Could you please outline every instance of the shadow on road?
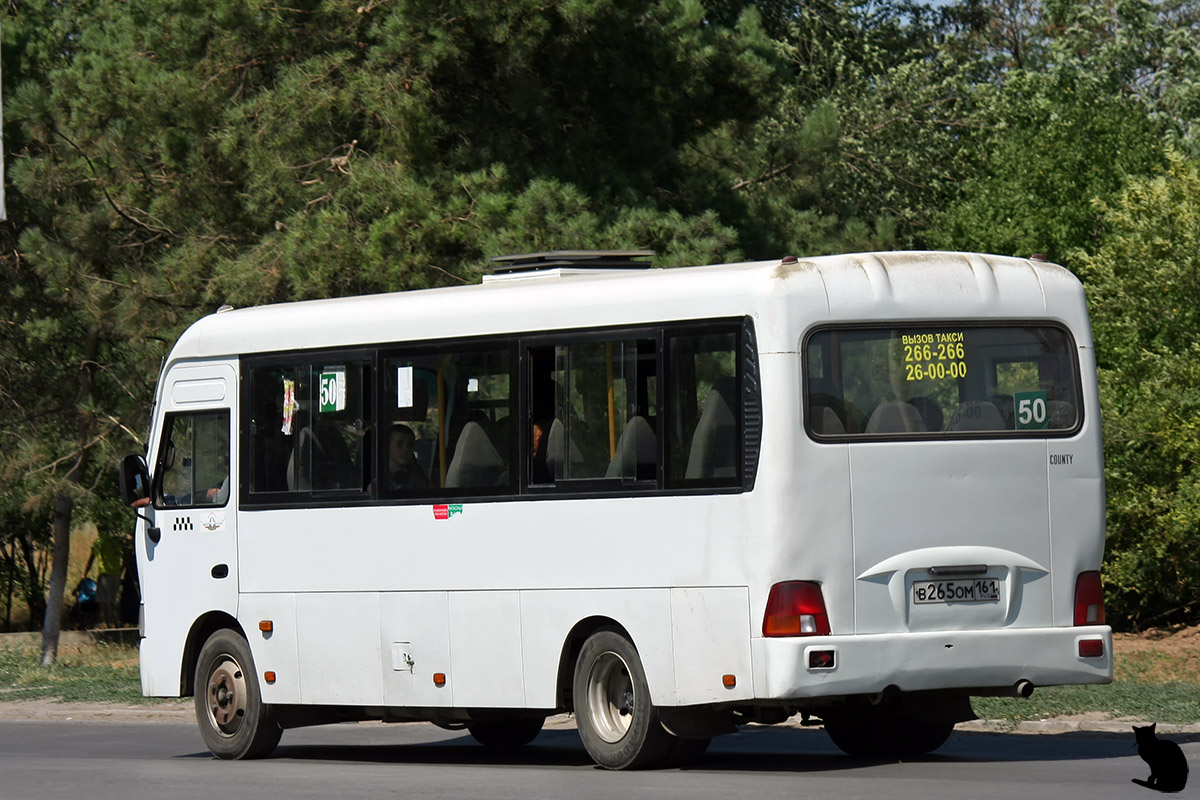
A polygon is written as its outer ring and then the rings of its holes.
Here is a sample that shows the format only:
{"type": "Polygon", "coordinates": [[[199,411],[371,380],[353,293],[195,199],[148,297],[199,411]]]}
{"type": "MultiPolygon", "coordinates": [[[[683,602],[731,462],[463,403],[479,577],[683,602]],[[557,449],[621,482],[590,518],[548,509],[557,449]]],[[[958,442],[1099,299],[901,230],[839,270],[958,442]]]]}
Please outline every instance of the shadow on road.
{"type": "MultiPolygon", "coordinates": [[[[289,743],[289,731],[271,758],[271,762],[290,761],[411,764],[416,765],[527,766],[578,768],[592,765],[575,730],[544,730],[530,746],[508,749],[488,749],[477,744],[469,735],[443,734],[450,737],[440,741],[380,742],[387,737],[387,728],[374,728],[367,742],[354,735],[336,727],[305,730],[303,740],[289,743]]],[[[864,769],[897,763],[899,759],[861,759],[849,757],[840,752],[820,730],[755,727],[715,740],[706,755],[696,764],[682,768],[690,771],[821,772],[864,769]]],[[[903,763],[1009,763],[1099,760],[1137,756],[1132,734],[1082,733],[1029,735],[982,732],[958,732],[936,753],[902,759],[903,763]]],[[[1200,735],[1170,737],[1179,742],[1200,741],[1200,735]]],[[[183,758],[208,758],[208,753],[194,753],[183,758]]]]}

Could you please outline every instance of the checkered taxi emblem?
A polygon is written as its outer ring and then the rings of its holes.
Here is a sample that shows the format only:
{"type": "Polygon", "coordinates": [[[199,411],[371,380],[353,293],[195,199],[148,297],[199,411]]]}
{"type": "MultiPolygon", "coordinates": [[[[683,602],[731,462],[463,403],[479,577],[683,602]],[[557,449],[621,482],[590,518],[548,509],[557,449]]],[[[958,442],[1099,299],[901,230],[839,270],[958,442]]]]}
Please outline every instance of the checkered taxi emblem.
{"type": "Polygon", "coordinates": [[[191,516],[185,517],[178,517],[173,521],[172,530],[177,532],[182,531],[194,531],[194,526],[191,516]]]}

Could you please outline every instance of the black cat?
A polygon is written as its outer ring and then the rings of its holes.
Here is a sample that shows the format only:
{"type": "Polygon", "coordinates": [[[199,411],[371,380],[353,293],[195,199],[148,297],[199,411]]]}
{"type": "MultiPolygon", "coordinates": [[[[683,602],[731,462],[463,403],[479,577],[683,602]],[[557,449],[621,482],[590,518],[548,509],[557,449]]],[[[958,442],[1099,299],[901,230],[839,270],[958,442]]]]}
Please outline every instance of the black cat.
{"type": "Polygon", "coordinates": [[[1163,792],[1179,792],[1185,787],[1188,774],[1188,765],[1184,754],[1179,745],[1174,742],[1157,738],[1155,732],[1156,724],[1142,727],[1133,726],[1136,739],[1138,754],[1150,766],[1151,774],[1147,780],[1132,779],[1134,783],[1163,792]]]}

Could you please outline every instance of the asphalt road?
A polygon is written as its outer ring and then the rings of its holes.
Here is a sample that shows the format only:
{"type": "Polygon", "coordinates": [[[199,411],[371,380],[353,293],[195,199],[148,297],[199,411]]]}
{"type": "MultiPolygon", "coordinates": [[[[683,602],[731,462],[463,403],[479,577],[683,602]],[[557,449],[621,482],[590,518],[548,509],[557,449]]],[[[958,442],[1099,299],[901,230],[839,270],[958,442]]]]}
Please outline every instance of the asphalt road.
{"type": "MultiPolygon", "coordinates": [[[[703,761],[686,769],[629,773],[611,773],[592,766],[574,730],[545,730],[530,746],[502,753],[485,750],[467,736],[426,725],[352,724],[288,731],[272,758],[255,762],[221,762],[209,756],[192,724],[153,722],[0,720],[0,800],[135,800],[236,798],[242,800],[325,798],[467,798],[477,800],[660,798],[706,799],[885,798],[892,800],[1084,799],[1158,797],[1129,780],[1149,773],[1135,752],[1132,734],[1029,735],[959,732],[935,755],[903,762],[861,762],[840,755],[821,731],[790,728],[754,728],[716,740],[703,761]]],[[[1200,736],[1177,736],[1193,766],[1200,763],[1200,736]]],[[[1196,793],[1199,777],[1180,796],[1196,793]]]]}

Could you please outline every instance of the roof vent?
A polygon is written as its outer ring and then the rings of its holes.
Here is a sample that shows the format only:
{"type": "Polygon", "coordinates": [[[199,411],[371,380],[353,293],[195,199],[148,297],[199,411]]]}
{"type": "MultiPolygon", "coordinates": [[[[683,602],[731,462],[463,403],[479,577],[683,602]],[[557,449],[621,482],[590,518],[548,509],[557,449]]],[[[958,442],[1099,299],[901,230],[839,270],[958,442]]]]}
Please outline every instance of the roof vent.
{"type": "Polygon", "coordinates": [[[652,264],[647,260],[634,260],[652,258],[655,253],[651,250],[622,251],[612,250],[559,250],[524,254],[500,256],[491,258],[494,274],[501,275],[559,269],[584,270],[633,269],[648,269],[652,264]]]}

